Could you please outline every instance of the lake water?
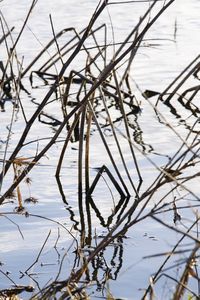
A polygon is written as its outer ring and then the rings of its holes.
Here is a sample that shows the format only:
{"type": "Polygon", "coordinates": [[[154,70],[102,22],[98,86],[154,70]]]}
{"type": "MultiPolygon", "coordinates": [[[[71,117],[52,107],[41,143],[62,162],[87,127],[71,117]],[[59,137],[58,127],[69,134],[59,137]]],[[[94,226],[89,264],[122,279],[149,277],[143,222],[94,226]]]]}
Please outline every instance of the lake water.
{"type": "MultiPolygon", "coordinates": [[[[67,150],[61,173],[61,184],[59,185],[54,175],[66,133],[62,132],[58,140],[30,172],[31,184],[21,183],[20,187],[23,200],[30,198],[37,198],[37,204],[24,202],[26,214],[16,214],[17,200],[11,202],[7,199],[1,207],[0,230],[1,243],[0,248],[0,289],[7,289],[14,285],[32,285],[37,292],[54,279],[59,272],[59,279],[67,278],[71,270],[80,267],[81,261],[75,259],[76,239],[80,239],[81,223],[80,208],[78,204],[78,142],[71,143],[67,150]],[[43,245],[43,250],[39,256],[39,260],[34,263],[43,245]]],[[[162,92],[172,81],[199,53],[200,37],[199,33],[200,21],[199,16],[200,4],[198,0],[176,0],[154,25],[147,35],[134,60],[130,73],[131,88],[141,109],[139,114],[129,114],[128,119],[135,145],[136,156],[143,180],[140,192],[142,194],[154,181],[159,173],[155,166],[162,167],[168,162],[169,157],[173,157],[195,123],[195,132],[191,133],[187,141],[189,145],[199,132],[199,111],[195,114],[175,100],[171,102],[174,109],[160,102],[158,106],[160,118],[154,109],[157,97],[146,99],[140,94],[146,90],[162,92]]],[[[133,226],[126,234],[126,238],[119,239],[98,256],[88,271],[91,283],[86,290],[92,299],[105,297],[108,286],[114,297],[122,299],[141,299],[150,279],[164,260],[163,255],[151,258],[147,256],[170,251],[179,239],[181,235],[150,218],[146,218],[133,226]]],[[[56,1],[44,0],[37,3],[17,46],[18,58],[25,68],[53,37],[49,15],[51,15],[55,32],[71,27],[76,28],[77,33],[86,27],[98,3],[96,0],[71,1],[67,0],[56,1]]],[[[127,187],[132,192],[128,203],[121,200],[108,177],[100,180],[94,193],[91,205],[91,228],[93,241],[92,246],[96,245],[133,203],[135,196],[122,164],[111,130],[104,127],[103,132],[127,187]],[[119,206],[117,213],[112,212],[119,206]]],[[[149,7],[149,3],[121,3],[109,5],[100,16],[94,27],[106,22],[108,30],[108,44],[122,43],[139,19],[149,7]]],[[[27,145],[19,153],[20,157],[31,158],[42,149],[58,128],[49,124],[52,120],[62,120],[62,115],[59,102],[48,103],[41,118],[42,122],[35,122],[26,141],[27,145]]],[[[191,209],[181,211],[182,219],[179,229],[183,230],[191,224],[198,214],[193,205],[199,196],[199,179],[196,177],[184,185],[193,192],[191,193],[179,187],[164,200],[173,206],[173,199],[180,198],[180,205],[188,205],[191,209]]],[[[14,26],[13,36],[14,40],[20,31],[31,3],[26,0],[5,0],[0,3],[1,12],[10,28],[14,26]]],[[[28,71],[22,82],[30,94],[21,91],[20,95],[27,119],[29,119],[50,88],[35,76],[33,84],[38,88],[31,88],[28,71]]],[[[94,179],[100,167],[104,165],[116,176],[115,171],[94,124],[91,138],[90,177],[94,179]]],[[[9,125],[13,114],[13,104],[9,100],[5,102],[5,111],[0,113],[0,159],[4,158],[9,125]]],[[[125,129],[121,121],[115,123],[121,148],[134,183],[138,185],[138,178],[132,158],[128,141],[123,136],[125,129]]],[[[6,156],[7,160],[16,145],[25,126],[22,111],[14,112],[14,119],[6,156]]],[[[159,299],[169,299],[174,287],[174,281],[168,281],[163,278],[155,287],[155,293],[159,299]]],[[[148,214],[157,202],[173,187],[174,183],[169,182],[167,188],[161,188],[146,205],[142,215],[148,214]]],[[[10,170],[2,183],[1,196],[7,190],[13,181],[13,171],[10,170]]],[[[74,60],[66,74],[72,69],[79,71],[84,67],[84,56],[74,60]]],[[[157,215],[165,222],[173,226],[174,210],[157,215]]],[[[35,71],[51,56],[56,45],[31,68],[35,71]]],[[[200,171],[196,162],[192,168],[183,169],[183,176],[191,176],[200,171]]],[[[182,256],[171,260],[166,267],[176,264],[179,260],[186,261],[188,252],[183,252],[182,256]]],[[[189,87],[198,85],[198,79],[189,78],[182,91],[189,87]]],[[[192,241],[188,238],[180,245],[180,249],[192,249],[192,241]]],[[[74,36],[71,31],[59,39],[60,46],[74,36]]],[[[6,52],[5,44],[1,44],[1,60],[5,62],[6,52]]],[[[175,277],[182,268],[178,264],[169,274],[175,277]]],[[[117,47],[109,46],[108,58],[112,56],[117,47]]],[[[114,119],[120,117],[119,110],[111,109],[114,119]]],[[[100,123],[105,123],[105,115],[103,111],[99,116],[100,123]]],[[[97,35],[100,43],[104,43],[102,30],[97,35]]],[[[81,253],[81,260],[92,248],[86,248],[81,253]]],[[[32,295],[23,292],[22,299],[29,299],[32,295]]],[[[88,40],[87,48],[93,46],[92,40],[88,40]]],[[[199,108],[198,93],[194,103],[199,108]]],[[[86,227],[89,232],[89,225],[85,216],[86,227]]],[[[140,205],[132,218],[141,210],[140,205]]],[[[190,287],[198,290],[192,282],[190,287]]],[[[157,9],[164,3],[160,2],[157,9]]],[[[97,111],[102,109],[101,104],[97,111]]]]}

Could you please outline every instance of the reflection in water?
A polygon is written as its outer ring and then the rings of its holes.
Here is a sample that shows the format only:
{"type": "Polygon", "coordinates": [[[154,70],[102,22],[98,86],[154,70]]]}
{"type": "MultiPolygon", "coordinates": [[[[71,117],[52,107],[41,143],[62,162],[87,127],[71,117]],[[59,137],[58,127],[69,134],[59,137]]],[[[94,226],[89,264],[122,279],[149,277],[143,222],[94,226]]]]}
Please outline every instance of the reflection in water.
{"type": "MultiPolygon", "coordinates": [[[[83,244],[91,245],[92,235],[94,230],[91,218],[92,213],[91,210],[95,211],[96,216],[99,220],[101,225],[109,230],[110,226],[112,226],[119,221],[121,216],[125,210],[128,204],[130,198],[122,196],[116,204],[115,202],[113,209],[111,209],[112,213],[108,216],[106,221],[101,213],[99,204],[95,203],[91,194],[95,190],[94,181],[91,187],[90,193],[85,197],[85,209],[83,209],[83,204],[81,207],[79,204],[79,213],[77,217],[73,210],[73,207],[67,202],[65,194],[63,190],[62,184],[59,177],[56,178],[60,194],[65,205],[66,210],[69,212],[71,221],[72,221],[74,229],[78,231],[82,236],[83,244]],[[81,220],[77,222],[76,218],[79,219],[81,220]],[[84,217],[86,212],[87,218],[84,217]],[[81,228],[78,228],[80,224],[81,228]],[[114,216],[116,218],[114,221],[114,216]],[[88,231],[86,234],[86,230],[88,231]]],[[[106,169],[104,165],[101,169],[101,172],[106,169]]],[[[100,173],[97,174],[99,180],[100,173]]],[[[97,183],[96,178],[95,186],[97,183]]],[[[115,201],[116,203],[116,198],[115,201]]]]}
{"type": "Polygon", "coordinates": [[[115,179],[111,172],[109,170],[104,164],[98,171],[98,172],[94,180],[89,189],[87,196],[91,196],[95,188],[98,183],[99,179],[102,177],[102,173],[106,173],[106,174],[111,181],[113,185],[118,192],[120,194],[121,198],[125,198],[126,196],[123,191],[119,184],[118,183],[115,179]]]}
{"type": "Polygon", "coordinates": [[[130,198],[121,198],[118,202],[116,206],[114,207],[113,212],[107,219],[107,222],[101,214],[99,209],[95,203],[92,197],[89,198],[89,202],[90,204],[92,209],[94,210],[97,217],[100,221],[100,224],[104,227],[109,228],[112,224],[114,216],[116,216],[117,216],[117,219],[116,223],[118,220],[119,222],[121,216],[127,205],[130,198]],[[118,211],[119,213],[118,217],[117,215],[118,211]]]}
{"type": "MultiPolygon", "coordinates": [[[[120,44],[108,41],[108,29],[105,24],[94,29],[90,27],[79,32],[72,28],[65,28],[56,35],[18,76],[16,82],[12,72],[8,75],[3,64],[0,64],[2,85],[1,109],[5,111],[5,102],[14,100],[25,124],[24,131],[10,159],[4,162],[1,174],[2,181],[8,170],[15,166],[15,159],[23,155],[24,146],[35,145],[27,149],[33,154],[33,160],[24,167],[20,172],[16,172],[12,185],[0,199],[1,204],[15,188],[21,201],[19,185],[26,177],[29,172],[50,150],[56,171],[56,178],[59,192],[65,206],[64,219],[70,216],[70,224],[78,239],[68,230],[76,245],[72,252],[67,251],[61,257],[61,248],[57,250],[59,270],[54,282],[42,290],[40,288],[40,280],[34,281],[45,300],[65,290],[59,299],[69,299],[70,294],[79,295],[84,291],[77,285],[96,282],[96,288],[104,293],[108,280],[116,280],[123,263],[125,233],[132,226],[150,217],[160,221],[154,216],[160,213],[170,213],[172,208],[174,224],[183,221],[175,194],[181,194],[181,188],[186,191],[199,202],[199,197],[184,184],[199,176],[199,172],[189,173],[199,163],[198,132],[198,123],[199,109],[195,102],[200,90],[199,85],[193,84],[188,88],[188,80],[194,75],[198,81],[199,65],[199,57],[185,70],[177,78],[158,98],[157,106],[162,100],[161,107],[170,108],[170,116],[184,124],[188,134],[182,145],[175,150],[171,160],[168,155],[156,153],[153,146],[155,132],[150,133],[149,144],[145,140],[145,129],[149,133],[147,121],[143,130],[140,124],[142,113],[140,104],[131,88],[129,73],[131,64],[144,40],[144,35],[159,15],[156,10],[154,19],[152,10],[159,0],[149,3],[148,11],[139,19],[137,27],[133,28],[125,40],[120,44]],[[71,189],[76,196],[73,206],[70,196],[63,187],[63,177],[60,177],[66,165],[73,160],[77,161],[76,175],[71,173],[66,179],[73,181],[71,189]],[[27,92],[31,101],[32,115],[29,119],[29,107],[26,102],[23,106],[17,90],[27,92]],[[37,98],[31,97],[22,84],[28,74],[33,92],[38,94],[37,98]],[[169,158],[166,166],[161,168],[159,163],[153,162],[152,153],[169,158]],[[193,140],[182,155],[181,151],[190,134],[193,140]],[[71,143],[76,143],[74,147],[77,151],[71,154],[73,158],[67,156],[71,143]],[[65,256],[70,262],[69,271],[65,272],[65,256]],[[32,124],[36,132],[33,140],[29,134],[32,124]],[[17,83],[16,98],[12,93],[12,86],[17,83]],[[42,101],[40,95],[43,87],[47,92],[42,101]],[[61,148],[57,143],[60,135],[63,135],[61,148]],[[69,66],[76,56],[77,61],[69,71],[69,66]],[[189,123],[191,118],[196,120],[191,126],[189,123]],[[113,202],[106,202],[111,194],[113,202]],[[45,58],[47,50],[53,53],[45,58]],[[100,191],[100,202],[96,195],[100,191]],[[110,194],[106,195],[106,186],[110,194]],[[173,207],[170,200],[173,195],[173,207]],[[114,53],[109,52],[113,46],[114,53]],[[193,138],[192,133],[198,134],[193,138]],[[191,115],[185,117],[186,112],[191,115]],[[130,202],[131,196],[135,200],[130,202]],[[187,86],[183,92],[184,84],[187,86]]],[[[168,123],[162,120],[154,106],[149,125],[156,115],[156,120],[169,127],[168,123]]],[[[158,95],[158,92],[147,90],[142,95],[147,99],[158,95]]],[[[100,1],[99,7],[91,20],[91,24],[97,16],[98,9],[105,7],[107,1],[100,1]]],[[[170,2],[164,1],[160,12],[165,9],[170,2]]],[[[52,222],[61,227],[63,226],[52,218],[52,222]]],[[[20,114],[16,114],[16,124],[20,119],[20,114]]],[[[31,196],[27,202],[35,202],[31,196]]],[[[47,239],[42,246],[39,257],[46,243],[47,239]]],[[[48,179],[49,175],[46,171],[44,178],[48,179]]],[[[57,249],[58,234],[54,249],[57,249]]],[[[77,299],[88,299],[85,295],[77,299]]],[[[20,212],[28,217],[28,212],[20,212]]],[[[160,220],[163,226],[168,224],[160,220]]],[[[151,288],[156,282],[155,276],[151,288]]],[[[159,139],[163,132],[158,133],[159,139]]],[[[176,231],[176,227],[169,227],[176,231]]]]}
{"type": "Polygon", "coordinates": [[[56,177],[56,179],[59,191],[64,204],[66,205],[65,207],[68,212],[69,212],[70,216],[70,220],[71,220],[75,230],[79,231],[78,227],[79,223],[75,218],[75,214],[72,209],[68,202],[67,202],[65,194],[63,190],[62,184],[59,177],[56,177]]]}
{"type": "MultiPolygon", "coordinates": [[[[91,217],[94,210],[95,216],[99,219],[101,226],[109,231],[111,227],[117,223],[120,219],[128,204],[130,198],[121,197],[117,204],[114,207],[111,214],[107,217],[107,221],[103,216],[100,211],[99,204],[95,203],[92,196],[88,194],[85,199],[86,203],[85,202],[86,212],[87,218],[85,218],[83,208],[79,206],[79,211],[77,217],[75,214],[71,205],[70,207],[67,201],[66,202],[66,197],[62,187],[62,184],[59,178],[57,178],[58,187],[67,211],[70,213],[70,218],[73,224],[73,227],[80,235],[83,250],[85,255],[89,256],[95,248],[95,243],[97,243],[99,239],[101,239],[105,236],[101,234],[96,235],[96,222],[93,224],[91,217]],[[76,222],[76,218],[81,220],[76,222]]],[[[106,289],[106,285],[109,280],[116,280],[123,263],[123,239],[126,237],[122,236],[117,238],[114,242],[110,244],[109,250],[103,248],[91,261],[91,265],[86,272],[84,281],[89,283],[94,282],[96,283],[96,290],[103,293],[106,289]]],[[[82,262],[80,258],[78,258],[80,254],[77,248],[74,264],[75,267],[78,268],[82,267],[82,262]]],[[[94,183],[93,183],[90,190],[90,194],[95,188],[94,183]]],[[[107,169],[104,165],[99,172],[105,171],[107,169]]]]}
{"type": "Polygon", "coordinates": [[[184,125],[186,129],[194,133],[199,132],[194,128],[200,114],[199,106],[195,104],[198,94],[200,90],[200,85],[193,85],[193,80],[194,81],[199,81],[198,75],[200,67],[199,68],[200,61],[199,63],[200,56],[198,55],[175,79],[164,91],[164,92],[159,95],[157,103],[160,101],[170,108],[170,112],[178,119],[180,119],[179,124],[184,125]],[[187,120],[194,119],[194,120],[191,126],[187,120]],[[184,89],[184,86],[189,86],[187,85],[192,85],[191,87],[184,89]],[[187,111],[190,113],[186,118],[185,114],[187,111]],[[178,102],[182,107],[176,107],[178,102]]]}
{"type": "Polygon", "coordinates": [[[118,239],[113,246],[111,245],[112,249],[113,249],[111,257],[109,261],[108,260],[108,255],[106,251],[102,251],[92,260],[91,264],[92,268],[91,272],[91,276],[88,276],[88,282],[92,282],[94,281],[96,282],[97,290],[98,291],[104,292],[104,289],[106,289],[106,285],[109,279],[110,280],[116,280],[122,266],[123,260],[123,239],[118,239]]]}

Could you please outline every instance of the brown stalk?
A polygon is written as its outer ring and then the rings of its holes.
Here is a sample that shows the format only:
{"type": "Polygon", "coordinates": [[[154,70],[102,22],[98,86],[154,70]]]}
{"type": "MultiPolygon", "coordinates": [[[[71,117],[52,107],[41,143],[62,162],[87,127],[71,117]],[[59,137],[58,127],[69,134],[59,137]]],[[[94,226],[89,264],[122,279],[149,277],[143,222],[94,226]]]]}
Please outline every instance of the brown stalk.
{"type": "Polygon", "coordinates": [[[196,253],[199,249],[199,244],[197,244],[194,248],[189,257],[185,266],[185,268],[181,277],[178,284],[177,283],[176,289],[175,291],[172,299],[175,300],[182,299],[180,298],[184,297],[185,287],[187,287],[189,279],[189,278],[194,272],[193,268],[195,260],[196,253]]]}
{"type": "MultiPolygon", "coordinates": [[[[116,85],[117,91],[119,98],[120,103],[120,107],[122,114],[126,130],[127,139],[129,143],[129,145],[133,159],[136,169],[139,179],[139,186],[140,186],[143,180],[141,175],[140,172],[136,157],[131,140],[131,138],[128,124],[127,119],[124,108],[122,97],[119,86],[116,75],[115,70],[114,72],[114,77],[116,85]]],[[[136,193],[137,195],[137,192],[136,193]]]]}
{"type": "Polygon", "coordinates": [[[165,103],[169,103],[169,102],[178,90],[184,83],[195,71],[197,69],[200,67],[200,63],[198,62],[197,64],[196,61],[198,61],[200,57],[200,55],[198,55],[175,79],[172,82],[160,95],[157,101],[156,106],[157,106],[159,100],[162,100],[163,96],[169,93],[170,88],[172,88],[175,84],[184,74],[185,73],[192,67],[192,68],[184,77],[180,82],[174,89],[170,94],[165,101],[165,103]],[[195,66],[194,63],[196,63],[195,66]]]}
{"type": "Polygon", "coordinates": [[[74,129],[76,126],[79,120],[79,118],[82,112],[81,111],[80,109],[77,114],[76,113],[75,118],[72,124],[69,129],[67,137],[66,136],[65,141],[61,152],[59,156],[59,159],[58,164],[56,169],[56,173],[55,176],[58,177],[60,176],[61,169],[64,157],[68,144],[73,133],[74,129]]]}
{"type": "MultiPolygon", "coordinates": [[[[106,6],[108,1],[104,1],[102,5],[98,8],[92,17],[87,28],[77,46],[62,68],[58,76],[58,77],[44,98],[40,105],[27,123],[27,124],[21,137],[19,140],[17,145],[15,149],[11,155],[8,162],[7,162],[3,171],[0,175],[0,183],[3,179],[3,177],[7,172],[11,164],[9,161],[13,162],[13,160],[17,155],[21,148],[34,122],[46,104],[49,99],[56,89],[65,71],[70,64],[79,52],[91,29],[96,20],[106,6]]],[[[67,116],[63,123],[61,128],[60,132],[70,117],[78,110],[82,103],[86,102],[87,101],[87,97],[85,97],[81,103],[72,111],[72,113],[67,116]]],[[[90,92],[91,95],[97,86],[93,86],[93,91],[90,92]]],[[[3,202],[2,197],[0,200],[0,204],[3,202]]],[[[48,145],[50,146],[54,143],[54,139],[51,144],[48,145]]],[[[42,150],[42,154],[43,156],[43,152],[42,150]]]]}
{"type": "MultiPolygon", "coordinates": [[[[82,101],[78,103],[76,107],[65,117],[63,122],[52,139],[40,153],[35,159],[33,163],[37,162],[46,152],[54,143],[67,122],[76,111],[83,105],[88,101],[88,99],[93,93],[107,77],[117,64],[135,47],[137,43],[141,38],[149,29],[155,22],[159,17],[175,0],[171,0],[166,4],[165,4],[159,12],[152,19],[145,27],[131,46],[126,49],[123,54],[114,61],[108,64],[95,83],[94,83],[89,91],[82,101]]],[[[9,168],[11,163],[16,156],[20,150],[32,125],[39,114],[56,88],[66,69],[71,62],[78,53],[81,47],[88,35],[94,23],[106,5],[108,1],[104,1],[104,2],[99,8],[93,16],[77,47],[62,68],[59,74],[58,78],[52,86],[40,105],[31,118],[28,122],[26,127],[17,145],[10,158],[6,164],[4,170],[0,176],[0,180],[3,180],[3,175],[7,172],[9,168]]],[[[31,163],[27,168],[18,178],[18,179],[0,199],[0,204],[4,201],[5,197],[12,191],[30,170],[34,166],[31,163]]],[[[142,22],[140,20],[139,24],[142,22]]],[[[119,174],[120,178],[122,176],[119,174]]]]}
{"type": "MultiPolygon", "coordinates": [[[[132,186],[134,191],[135,191],[136,194],[137,192],[135,186],[133,182],[130,174],[126,165],[126,163],[121,149],[120,144],[117,137],[115,129],[113,125],[113,123],[107,106],[105,100],[103,93],[101,93],[102,95],[102,99],[106,113],[107,113],[109,124],[111,126],[112,132],[114,136],[115,142],[117,146],[122,162],[128,178],[132,186]]],[[[125,113],[124,115],[123,113],[123,119],[124,117],[125,113]]],[[[120,99],[120,96],[119,97],[120,99]]]]}

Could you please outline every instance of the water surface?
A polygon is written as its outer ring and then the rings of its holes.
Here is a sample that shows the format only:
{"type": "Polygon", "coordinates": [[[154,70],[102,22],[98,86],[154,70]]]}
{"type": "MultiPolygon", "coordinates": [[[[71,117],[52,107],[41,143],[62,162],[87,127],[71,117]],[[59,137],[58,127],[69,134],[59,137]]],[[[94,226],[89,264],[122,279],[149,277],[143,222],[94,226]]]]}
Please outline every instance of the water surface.
{"type": "MultiPolygon", "coordinates": [[[[24,199],[34,197],[39,201],[35,204],[25,203],[26,215],[16,215],[17,200],[1,206],[1,247],[0,259],[2,263],[0,277],[0,289],[8,288],[14,283],[22,285],[34,285],[37,289],[42,288],[59,273],[61,260],[65,256],[60,279],[67,276],[73,265],[75,255],[73,251],[76,245],[71,233],[78,239],[81,231],[77,189],[78,159],[78,142],[72,143],[67,151],[61,174],[61,189],[56,180],[55,171],[65,135],[63,131],[59,138],[60,142],[54,145],[30,173],[31,185],[22,183],[20,187],[24,199]],[[32,265],[50,232],[50,236],[38,261],[32,268],[28,277],[24,272],[32,265]]],[[[172,113],[169,107],[159,104],[159,110],[166,120],[176,131],[178,135],[169,128],[163,120],[159,122],[154,110],[149,102],[140,93],[148,89],[162,92],[167,86],[199,53],[200,36],[198,35],[200,2],[195,0],[176,0],[153,27],[146,37],[146,41],[139,50],[130,72],[132,80],[132,91],[136,96],[141,108],[140,114],[128,116],[132,129],[132,134],[138,137],[136,154],[143,179],[141,193],[145,191],[159,173],[146,156],[161,168],[181,145],[188,133],[188,128],[198,119],[177,102],[173,104],[178,113],[172,113]]],[[[109,285],[114,296],[125,299],[141,299],[144,290],[148,285],[150,276],[157,270],[163,258],[143,258],[153,254],[169,251],[180,236],[149,218],[129,229],[125,239],[109,246],[105,253],[105,260],[99,268],[95,284],[88,288],[88,292],[95,297],[102,297],[102,286],[97,284],[110,271],[109,285]]],[[[18,56],[23,62],[23,67],[27,65],[53,36],[49,16],[51,14],[55,31],[74,26],[79,32],[87,25],[98,1],[58,1],[43,0],[37,3],[17,47],[18,56]]],[[[106,175],[107,185],[104,180],[100,180],[93,196],[93,204],[91,208],[92,234],[95,243],[111,229],[118,217],[134,202],[134,192],[128,203],[122,201],[106,175]],[[118,205],[120,209],[114,217],[113,210],[118,205]]],[[[148,3],[128,3],[108,6],[98,20],[96,26],[105,22],[108,27],[108,43],[121,43],[148,7],[148,3]]],[[[18,1],[8,0],[1,2],[1,10],[10,28],[14,25],[13,39],[17,37],[31,3],[24,0],[18,1]]],[[[45,138],[51,137],[56,128],[37,121],[31,129],[27,142],[43,138],[39,143],[32,143],[23,148],[19,155],[26,157],[31,157],[46,144],[45,138]]],[[[98,168],[105,164],[114,175],[114,170],[95,127],[91,139],[91,150],[90,173],[92,179],[96,176],[98,168]]],[[[40,103],[48,90],[49,86],[31,90],[28,73],[23,82],[30,93],[29,97],[23,90],[20,95],[28,118],[36,109],[35,101],[40,103]]],[[[12,104],[8,100],[5,104],[5,112],[1,112],[0,153],[3,159],[8,130],[12,114],[12,104]]],[[[6,158],[11,154],[25,125],[21,111],[15,113],[13,127],[6,158]]],[[[119,133],[118,137],[130,172],[134,182],[139,182],[127,140],[119,133]]],[[[131,189],[121,162],[112,134],[104,129],[111,151],[117,162],[127,186],[131,189]]],[[[59,120],[61,116],[59,103],[53,102],[48,106],[47,113],[59,120]]],[[[172,282],[166,290],[158,284],[159,299],[167,299],[169,290],[174,288],[172,282]]],[[[1,195],[9,187],[13,179],[13,175],[11,171],[2,183],[1,195]]],[[[84,65],[84,61],[77,59],[70,68],[80,70],[84,65]]],[[[175,192],[181,196],[185,193],[184,204],[193,198],[180,188],[175,192]]],[[[173,212],[161,215],[163,219],[173,225],[173,212]]],[[[190,188],[199,196],[198,177],[190,188]]],[[[191,212],[184,212],[185,224],[191,223],[191,212]]],[[[51,54],[47,53],[32,69],[39,67],[51,54]]],[[[153,198],[146,207],[147,211],[153,207],[157,200],[153,198]]],[[[61,44],[73,34],[70,32],[61,38],[61,44]]],[[[94,264],[90,269],[90,277],[94,276],[96,270],[94,264]]],[[[110,46],[108,56],[114,55],[115,47],[110,46]]],[[[118,122],[116,126],[120,131],[124,132],[123,124],[118,122]]],[[[113,110],[113,117],[119,117],[119,111],[113,110]]],[[[162,190],[158,194],[160,198],[165,194],[166,190],[162,190]]],[[[187,86],[199,84],[191,80],[187,86]]],[[[154,105],[157,97],[150,100],[154,105]]],[[[28,299],[29,295],[25,294],[23,299],[28,299]]],[[[103,42],[101,32],[99,39],[103,42]]]]}

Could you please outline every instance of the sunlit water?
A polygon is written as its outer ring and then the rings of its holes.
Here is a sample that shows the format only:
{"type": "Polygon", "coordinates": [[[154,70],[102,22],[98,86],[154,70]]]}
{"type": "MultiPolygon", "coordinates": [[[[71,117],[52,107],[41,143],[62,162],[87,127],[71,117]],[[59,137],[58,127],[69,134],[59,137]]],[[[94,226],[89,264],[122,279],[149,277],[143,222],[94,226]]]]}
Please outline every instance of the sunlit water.
{"type": "MultiPolygon", "coordinates": [[[[14,214],[17,203],[4,204],[1,208],[1,212],[8,213],[0,218],[0,229],[1,242],[0,251],[1,270],[5,273],[0,273],[0,289],[6,289],[12,284],[31,285],[41,288],[58,273],[61,259],[67,253],[60,276],[67,276],[73,265],[72,251],[76,245],[68,230],[78,239],[79,234],[75,227],[79,220],[77,186],[77,174],[78,144],[74,143],[69,147],[61,178],[65,199],[62,199],[54,174],[61,147],[59,143],[52,147],[48,153],[32,171],[30,175],[32,182],[30,186],[22,183],[21,190],[24,199],[34,197],[39,200],[37,204],[25,204],[25,208],[30,215],[23,216],[14,214]],[[37,263],[31,269],[31,277],[23,274],[34,262],[49,232],[50,236],[37,263]]],[[[138,53],[131,72],[133,89],[136,94],[142,110],[137,119],[133,118],[142,133],[144,152],[159,166],[164,165],[168,159],[182,143],[175,133],[158,121],[152,108],[141,95],[137,87],[142,91],[149,89],[161,92],[199,53],[200,38],[199,31],[200,21],[199,17],[200,5],[199,0],[178,0],[169,8],[153,27],[147,36],[146,47],[142,47],[138,53]]],[[[127,238],[121,243],[111,246],[107,251],[107,264],[112,266],[110,277],[114,280],[109,280],[110,288],[114,296],[125,299],[140,299],[144,290],[148,285],[150,276],[157,270],[161,262],[160,258],[142,259],[149,255],[168,251],[177,240],[179,236],[171,231],[162,227],[150,219],[148,219],[141,224],[137,224],[127,234],[127,238]]],[[[94,1],[57,1],[44,0],[38,2],[32,13],[27,26],[18,44],[18,57],[23,58],[23,65],[26,66],[52,37],[52,30],[49,17],[51,13],[55,32],[72,26],[79,31],[86,26],[98,2],[94,1]]],[[[99,24],[106,22],[109,29],[109,42],[122,42],[144,12],[148,8],[148,4],[136,3],[110,5],[102,14],[97,22],[99,24]]],[[[27,1],[4,0],[1,4],[1,9],[9,27],[15,26],[13,37],[17,37],[31,3],[27,1]]],[[[117,205],[120,198],[114,191],[114,198],[103,181],[94,193],[94,202],[103,217],[105,225],[113,211],[113,207],[117,205]]],[[[94,133],[91,149],[91,176],[95,176],[96,172],[95,168],[100,167],[104,164],[112,171],[112,166],[98,135],[94,133]]],[[[160,111],[166,119],[183,138],[187,135],[187,125],[192,125],[195,120],[188,118],[186,126],[182,121],[190,115],[187,111],[182,110],[180,119],[170,113],[169,108],[161,106],[160,111]]],[[[5,112],[0,114],[0,156],[4,155],[5,144],[12,111],[12,104],[7,102],[5,106],[5,112]]],[[[157,172],[149,161],[138,151],[138,160],[144,182],[142,188],[144,192],[156,176],[157,172]]],[[[38,90],[32,90],[29,98],[23,91],[21,97],[28,117],[35,111],[35,106],[31,101],[32,97],[40,102],[48,90],[48,86],[38,90]]],[[[7,158],[14,148],[23,129],[24,125],[21,113],[14,115],[14,123],[7,158]]],[[[43,137],[50,137],[53,133],[53,127],[35,124],[31,130],[30,141],[43,137]]],[[[123,152],[126,158],[129,169],[136,182],[137,177],[127,142],[120,136],[123,152]]],[[[92,210],[92,227],[97,229],[97,235],[102,235],[108,230],[102,226],[102,220],[96,216],[95,210],[92,210]]],[[[42,140],[39,145],[33,144],[24,148],[21,154],[25,157],[33,156],[46,142],[42,140]]],[[[117,150],[112,137],[108,136],[109,143],[113,155],[118,158],[117,150]]],[[[60,118],[57,108],[53,103],[48,111],[55,117],[60,118]]],[[[11,176],[3,182],[2,194],[10,184],[12,180],[11,176]]],[[[193,187],[193,192],[199,195],[198,180],[193,187]]],[[[73,64],[75,69],[81,69],[81,61],[73,64]]],[[[166,300],[167,286],[166,291],[162,288],[161,297],[166,300]]],[[[89,292],[99,296],[94,285],[89,292]]],[[[167,215],[173,226],[173,213],[167,215]]],[[[103,268],[99,273],[100,277],[105,276],[103,268]]],[[[115,49],[111,47],[110,54],[114,53],[115,49]]],[[[61,134],[60,139],[64,139],[65,135],[61,134]]],[[[141,151],[143,146],[137,145],[141,151]]],[[[153,97],[152,104],[156,101],[153,97]]],[[[121,174],[125,176],[123,169],[121,174]]]]}

